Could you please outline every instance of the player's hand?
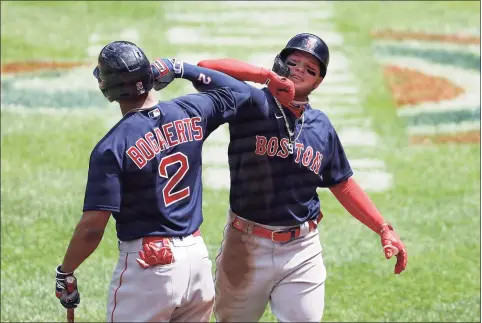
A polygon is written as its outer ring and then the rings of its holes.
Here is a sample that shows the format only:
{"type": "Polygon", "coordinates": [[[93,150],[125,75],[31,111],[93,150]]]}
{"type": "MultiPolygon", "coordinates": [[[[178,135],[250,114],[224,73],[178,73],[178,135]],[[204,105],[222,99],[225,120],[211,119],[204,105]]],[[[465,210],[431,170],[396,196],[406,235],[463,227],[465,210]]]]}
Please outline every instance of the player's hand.
{"type": "Polygon", "coordinates": [[[278,100],[283,106],[287,106],[294,100],[295,92],[295,88],[293,82],[287,78],[279,76],[279,75],[272,71],[268,71],[268,78],[266,82],[268,89],[273,96],[278,99],[278,100]]]}
{"type": "Polygon", "coordinates": [[[398,235],[390,224],[384,224],[381,228],[380,233],[381,241],[386,259],[390,259],[391,257],[395,255],[397,259],[394,272],[396,274],[400,274],[406,268],[407,262],[407,252],[405,246],[398,235]]]}
{"type": "Polygon", "coordinates": [[[76,308],[80,301],[80,296],[79,292],[77,288],[77,279],[73,276],[73,272],[71,273],[66,273],[61,270],[60,264],[56,269],[56,296],[60,301],[61,304],[66,308],[76,308]]]}
{"type": "Polygon", "coordinates": [[[183,70],[183,62],[179,60],[174,59],[162,58],[156,58],[151,64],[151,68],[153,75],[153,88],[158,91],[164,88],[172,82],[176,78],[181,77],[183,70]]]}

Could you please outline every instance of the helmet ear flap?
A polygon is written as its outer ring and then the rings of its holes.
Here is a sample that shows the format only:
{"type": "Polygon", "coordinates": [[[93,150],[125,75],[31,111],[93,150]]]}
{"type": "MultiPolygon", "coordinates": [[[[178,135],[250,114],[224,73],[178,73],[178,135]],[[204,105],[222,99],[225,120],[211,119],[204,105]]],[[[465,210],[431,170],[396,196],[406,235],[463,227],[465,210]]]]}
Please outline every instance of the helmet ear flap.
{"type": "Polygon", "coordinates": [[[272,71],[282,77],[289,77],[290,73],[290,69],[289,68],[286,64],[281,58],[280,55],[277,55],[274,60],[274,65],[273,63],[272,71]]]}

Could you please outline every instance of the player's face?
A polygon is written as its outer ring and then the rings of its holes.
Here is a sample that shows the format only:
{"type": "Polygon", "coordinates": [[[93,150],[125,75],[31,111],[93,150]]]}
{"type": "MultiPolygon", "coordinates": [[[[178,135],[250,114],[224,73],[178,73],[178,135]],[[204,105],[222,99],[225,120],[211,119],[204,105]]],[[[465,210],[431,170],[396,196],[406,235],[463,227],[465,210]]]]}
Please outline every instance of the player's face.
{"type": "Polygon", "coordinates": [[[315,89],[317,88],[323,79],[320,74],[320,67],[317,59],[311,54],[301,51],[295,51],[287,57],[286,63],[290,69],[290,75],[289,79],[293,81],[296,93],[294,98],[297,100],[305,100],[308,95],[315,89]]]}

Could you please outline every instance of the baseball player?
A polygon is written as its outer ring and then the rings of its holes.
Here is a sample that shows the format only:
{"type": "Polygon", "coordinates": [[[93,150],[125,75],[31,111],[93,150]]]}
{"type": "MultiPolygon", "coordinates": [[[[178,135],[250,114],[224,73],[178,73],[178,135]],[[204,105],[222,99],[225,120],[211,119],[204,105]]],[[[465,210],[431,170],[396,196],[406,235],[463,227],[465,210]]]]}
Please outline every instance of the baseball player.
{"type": "MultiPolygon", "coordinates": [[[[100,52],[94,74],[104,95],[110,102],[115,101],[119,103],[123,117],[97,144],[91,153],[82,218],[77,225],[62,263],[56,269],[56,295],[65,308],[75,308],[80,302],[79,290],[67,291],[67,281],[74,277],[74,272],[85,259],[94,252],[101,240],[111,213],[116,222],[119,256],[108,291],[107,321],[116,322],[180,321],[209,322],[215,293],[211,271],[212,265],[199,228],[202,222],[201,152],[204,141],[220,124],[225,123],[246,107],[250,108],[251,90],[246,84],[221,73],[175,60],[157,59],[151,64],[142,50],[134,44],[126,41],[108,43],[100,52]],[[150,89],[161,90],[176,78],[191,80],[200,93],[182,96],[166,102],[158,102],[150,89]],[[207,90],[207,84],[217,89],[207,90]]],[[[290,102],[294,96],[293,82],[271,73],[270,88],[281,101],[290,102]]]]}
{"type": "MultiPolygon", "coordinates": [[[[308,97],[321,83],[326,75],[329,62],[329,49],[326,43],[316,35],[304,33],[294,36],[276,57],[272,70],[295,83],[295,100],[287,104],[280,102],[264,88],[260,90],[250,86],[252,94],[252,108],[240,111],[230,123],[229,165],[231,175],[230,208],[220,251],[216,259],[215,287],[216,291],[214,311],[217,322],[259,321],[269,301],[274,315],[282,322],[301,322],[320,321],[323,315],[326,272],[317,226],[323,216],[320,210],[320,201],[316,191],[318,187],[328,188],[351,215],[379,235],[386,259],[396,256],[395,274],[399,274],[405,269],[407,262],[407,253],[404,245],[392,227],[382,216],[366,194],[352,177],[353,172],[336,131],[326,114],[310,106],[308,97]]],[[[234,59],[203,60],[197,65],[225,73],[243,81],[265,84],[267,70],[234,59]]]]}

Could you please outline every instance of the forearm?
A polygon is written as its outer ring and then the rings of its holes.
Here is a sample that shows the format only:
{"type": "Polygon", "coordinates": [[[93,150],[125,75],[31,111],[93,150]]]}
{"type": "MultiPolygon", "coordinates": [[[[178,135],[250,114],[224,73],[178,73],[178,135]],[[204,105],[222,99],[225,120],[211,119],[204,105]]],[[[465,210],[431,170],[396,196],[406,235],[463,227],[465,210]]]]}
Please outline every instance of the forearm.
{"type": "Polygon", "coordinates": [[[181,78],[191,81],[196,88],[201,91],[210,90],[219,88],[224,87],[229,88],[237,92],[241,92],[246,91],[246,84],[228,75],[218,71],[186,63],[184,63],[183,73],[181,76],[181,78]]]}
{"type": "Polygon", "coordinates": [[[381,242],[385,256],[388,259],[395,255],[397,259],[394,271],[395,274],[399,274],[406,268],[407,262],[407,252],[405,246],[392,227],[387,224],[382,216],[368,196],[358,184],[351,178],[330,188],[331,191],[348,212],[380,236],[381,242]]]}
{"type": "Polygon", "coordinates": [[[266,68],[258,67],[238,60],[232,59],[217,59],[215,60],[204,60],[198,63],[198,66],[204,67],[224,73],[242,81],[248,81],[257,83],[261,84],[265,84],[268,78],[269,72],[266,68]]]}
{"type": "Polygon", "coordinates": [[[76,228],[67,250],[61,267],[61,270],[65,272],[72,272],[78,268],[82,262],[84,262],[95,250],[98,246],[103,237],[103,231],[95,231],[91,229],[83,227],[81,223],[79,223],[76,228]]]}
{"type": "Polygon", "coordinates": [[[382,227],[386,222],[381,214],[365,192],[351,177],[347,180],[329,189],[347,211],[354,217],[364,224],[373,231],[379,235],[382,227]]]}

